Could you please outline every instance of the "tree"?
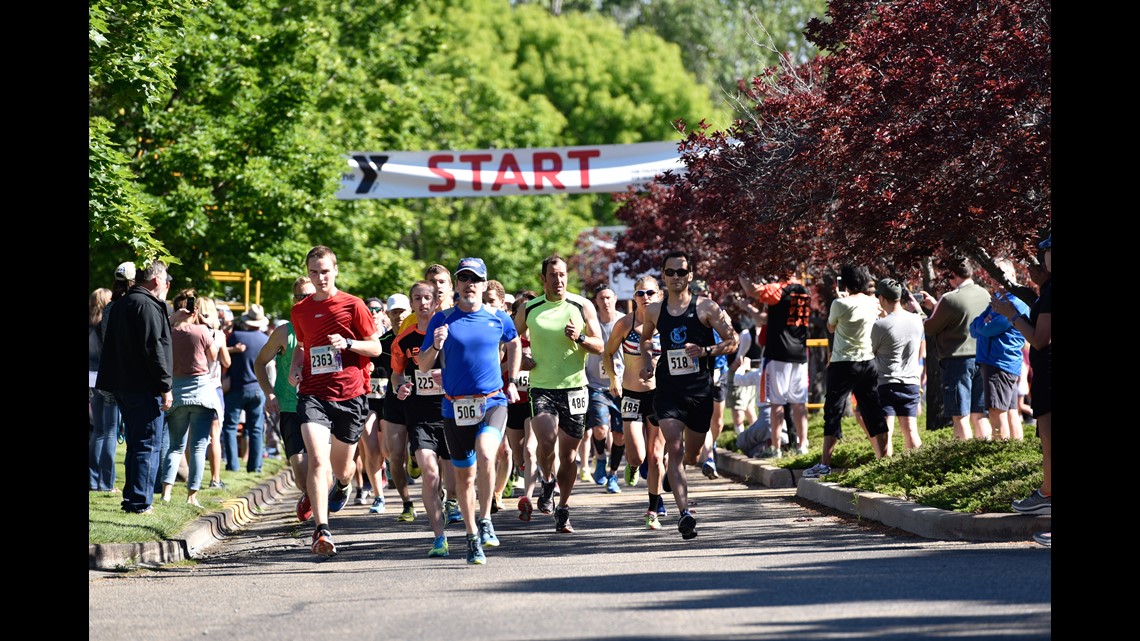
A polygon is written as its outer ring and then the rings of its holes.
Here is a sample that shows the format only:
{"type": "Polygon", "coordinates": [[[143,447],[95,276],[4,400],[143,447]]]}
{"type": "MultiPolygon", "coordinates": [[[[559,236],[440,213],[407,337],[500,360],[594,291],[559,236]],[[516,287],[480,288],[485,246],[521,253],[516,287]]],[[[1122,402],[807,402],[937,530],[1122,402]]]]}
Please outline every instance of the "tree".
{"type": "MultiPolygon", "coordinates": [[[[714,112],[704,93],[691,76],[682,72],[678,49],[648,34],[628,36],[600,15],[557,19],[534,7],[511,8],[506,0],[346,3],[329,0],[186,0],[157,4],[150,22],[109,21],[104,38],[111,43],[139,42],[134,26],[148,35],[165,30],[146,50],[133,49],[123,60],[145,60],[148,64],[112,75],[93,72],[91,111],[106,119],[107,145],[92,144],[92,156],[121,151],[115,171],[92,166],[90,287],[102,286],[116,264],[139,257],[149,239],[182,266],[173,272],[176,288],[194,285],[205,293],[232,299],[238,292],[210,279],[206,270],[249,270],[262,284],[262,300],[271,314],[287,313],[292,280],[303,273],[305,251],[319,243],[337,251],[341,286],[354,294],[385,296],[407,288],[431,262],[452,266],[464,255],[483,255],[508,290],[535,286],[540,260],[551,252],[569,253],[580,229],[614,222],[615,203],[596,195],[531,198],[433,199],[337,201],[333,197],[350,150],[465,149],[571,145],[679,138],[671,122],[714,112]],[[151,73],[150,65],[166,68],[167,86],[150,100],[114,100],[114,78],[151,73]],[[114,219],[99,212],[118,207],[136,217],[114,219]],[[120,110],[119,103],[152,105],[120,110]],[[124,204],[133,193],[138,207],[124,204]]],[[[130,81],[128,85],[149,88],[153,83],[130,81]]]]}
{"type": "Polygon", "coordinates": [[[747,88],[755,106],[750,118],[739,120],[726,131],[711,131],[702,122],[681,145],[688,174],[662,177],[660,188],[643,195],[622,195],[618,216],[630,226],[617,247],[631,257],[630,273],[652,265],[664,246],[686,248],[699,258],[698,270],[725,288],[740,273],[759,275],[782,271],[788,261],[801,263],[809,273],[821,273],[845,261],[867,264],[873,273],[921,280],[932,291],[931,259],[964,253],[989,270],[993,256],[1034,256],[1033,244],[1051,223],[1051,5],[1043,0],[1014,3],[1008,0],[882,3],[859,0],[832,0],[825,20],[812,20],[806,36],[828,54],[803,65],[785,62],[753,79],[747,88]]]}

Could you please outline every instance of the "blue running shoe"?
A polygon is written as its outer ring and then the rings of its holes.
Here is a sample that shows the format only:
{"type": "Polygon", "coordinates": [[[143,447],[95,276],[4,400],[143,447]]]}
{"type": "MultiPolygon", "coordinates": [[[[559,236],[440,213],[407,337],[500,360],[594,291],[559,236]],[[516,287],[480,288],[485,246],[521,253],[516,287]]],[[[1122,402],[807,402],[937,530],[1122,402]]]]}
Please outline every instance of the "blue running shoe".
{"type": "Polygon", "coordinates": [[[338,512],[344,507],[348,500],[351,489],[351,483],[342,487],[338,480],[334,480],[333,486],[330,490],[328,496],[328,511],[333,513],[338,512]]]}
{"type": "Polygon", "coordinates": [[[428,557],[444,557],[449,556],[449,548],[446,536],[439,536],[434,539],[432,548],[429,550],[428,557]]]}
{"type": "Polygon", "coordinates": [[[664,499],[662,499],[657,508],[657,513],[659,517],[663,517],[667,516],[667,512],[666,508],[664,504],[664,499]]]}
{"type": "Polygon", "coordinates": [[[682,535],[683,539],[688,540],[697,537],[696,520],[687,510],[682,515],[678,523],[678,529],[682,535]]]}
{"type": "Polygon", "coordinates": [[[607,484],[608,476],[606,473],[607,458],[604,456],[597,456],[593,478],[594,482],[599,485],[603,485],[607,484]]]}
{"type": "Polygon", "coordinates": [[[491,518],[484,518],[479,523],[478,533],[481,545],[488,547],[498,547],[500,542],[495,532],[491,518]]]}
{"type": "Polygon", "coordinates": [[[620,493],[622,491],[618,483],[616,473],[608,477],[606,484],[606,491],[613,494],[620,493]]]}
{"type": "Polygon", "coordinates": [[[464,519],[459,509],[457,500],[447,500],[444,504],[447,524],[458,523],[462,523],[464,519]]]}
{"type": "Polygon", "coordinates": [[[467,535],[467,562],[470,564],[481,565],[486,563],[486,557],[480,542],[480,538],[478,534],[467,535]]]}

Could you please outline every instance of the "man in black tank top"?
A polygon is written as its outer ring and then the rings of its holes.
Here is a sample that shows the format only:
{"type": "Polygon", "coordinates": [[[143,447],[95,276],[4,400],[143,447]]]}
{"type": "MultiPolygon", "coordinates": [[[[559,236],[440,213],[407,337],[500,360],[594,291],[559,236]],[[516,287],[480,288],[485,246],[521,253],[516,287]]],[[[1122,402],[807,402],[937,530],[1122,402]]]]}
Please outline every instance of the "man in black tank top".
{"type": "Polygon", "coordinates": [[[665,256],[663,274],[666,290],[665,300],[647,305],[642,335],[641,353],[643,360],[642,379],[658,378],[653,407],[666,440],[667,475],[681,516],[677,526],[685,540],[697,536],[696,520],[688,510],[687,483],[684,465],[695,465],[710,427],[713,405],[711,373],[716,355],[735,353],[738,341],[727,315],[714,300],[701,296],[693,296],[688,289],[693,276],[690,258],[684,251],[672,251],[665,256]],[[660,334],[661,356],[656,367],[653,367],[651,338],[656,330],[660,334]],[[720,343],[713,342],[713,328],[723,337],[720,343]]]}

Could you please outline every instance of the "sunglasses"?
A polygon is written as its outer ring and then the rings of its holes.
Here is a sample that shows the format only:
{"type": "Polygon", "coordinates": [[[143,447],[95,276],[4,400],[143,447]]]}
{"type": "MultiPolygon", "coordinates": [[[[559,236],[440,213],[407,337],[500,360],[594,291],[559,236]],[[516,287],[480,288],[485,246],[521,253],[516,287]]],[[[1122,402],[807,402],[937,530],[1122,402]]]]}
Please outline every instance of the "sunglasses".
{"type": "Polygon", "coordinates": [[[478,276],[470,272],[464,271],[456,275],[456,280],[460,282],[483,282],[487,279],[478,277],[478,276]]]}
{"type": "Polygon", "coordinates": [[[372,311],[375,315],[375,313],[379,313],[383,311],[382,308],[378,307],[369,307],[370,311],[372,311]]]}
{"type": "Polygon", "coordinates": [[[663,271],[664,275],[671,277],[683,277],[687,276],[691,271],[687,269],[676,269],[668,268],[663,271]]]}
{"type": "Polygon", "coordinates": [[[656,294],[656,290],[635,290],[635,296],[640,297],[644,296],[648,297],[652,296],[656,294]]]}
{"type": "Polygon", "coordinates": [[[303,300],[308,297],[311,296],[311,293],[307,293],[303,294],[296,294],[294,295],[294,299],[295,301],[299,301],[303,300]]]}

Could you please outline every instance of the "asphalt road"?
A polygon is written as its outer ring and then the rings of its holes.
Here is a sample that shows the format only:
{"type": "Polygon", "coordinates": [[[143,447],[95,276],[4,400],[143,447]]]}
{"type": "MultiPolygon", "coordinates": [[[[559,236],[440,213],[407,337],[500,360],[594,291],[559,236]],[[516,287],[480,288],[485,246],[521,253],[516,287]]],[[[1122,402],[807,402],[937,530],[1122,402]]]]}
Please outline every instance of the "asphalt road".
{"type": "Polygon", "coordinates": [[[711,481],[690,469],[690,495],[697,500],[698,538],[684,542],[676,529],[677,514],[670,496],[663,529],[654,533],[644,528],[645,485],[611,495],[592,483],[579,482],[570,503],[575,534],[556,534],[552,516],[538,514],[530,523],[519,521],[512,502],[493,518],[503,546],[487,549],[488,564],[470,567],[464,560],[462,526],[449,525],[450,558],[427,558],[432,536],[422,513],[414,524],[397,523],[398,498],[388,489],[388,512],[378,516],[353,503],[331,518],[339,555],[322,560],[308,551],[312,525],[298,523],[294,515],[295,489],[243,531],[209,548],[198,561],[127,572],[89,571],[89,640],[94,641],[197,639],[259,641],[292,639],[428,641],[651,639],[1047,639],[1051,637],[1051,551],[1031,542],[985,543],[936,541],[819,510],[795,497],[795,489],[772,489],[724,478],[711,481]]]}

